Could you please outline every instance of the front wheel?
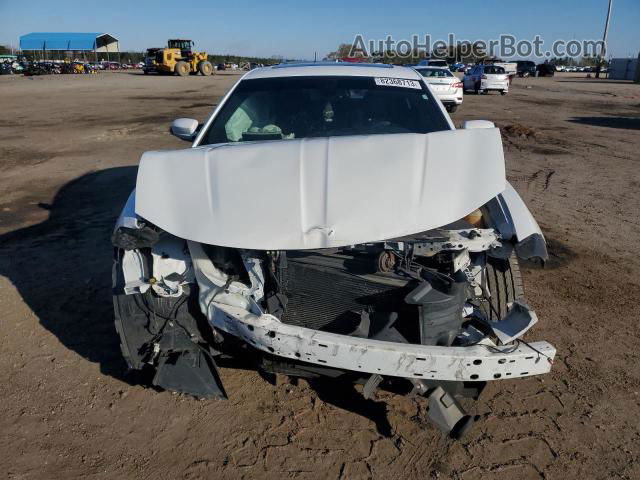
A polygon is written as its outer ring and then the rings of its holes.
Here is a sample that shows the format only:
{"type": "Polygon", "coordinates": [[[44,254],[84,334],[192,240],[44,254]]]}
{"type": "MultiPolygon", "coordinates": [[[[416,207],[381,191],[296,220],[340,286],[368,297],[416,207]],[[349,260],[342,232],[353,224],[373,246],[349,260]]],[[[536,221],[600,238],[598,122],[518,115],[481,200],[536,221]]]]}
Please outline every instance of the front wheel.
{"type": "Polygon", "coordinates": [[[213,71],[213,67],[211,63],[207,61],[200,61],[198,65],[198,70],[201,75],[205,76],[209,76],[211,75],[213,71]]]}
{"type": "Polygon", "coordinates": [[[489,297],[481,302],[481,310],[489,321],[498,321],[507,314],[509,305],[516,300],[524,298],[524,289],[523,282],[518,260],[514,251],[507,260],[493,258],[489,258],[485,269],[483,281],[483,287],[489,297]]]}
{"type": "Polygon", "coordinates": [[[457,109],[457,105],[449,105],[445,107],[449,113],[454,113],[457,109]]]}
{"type": "Polygon", "coordinates": [[[189,74],[190,72],[190,68],[188,63],[184,61],[178,61],[175,66],[175,73],[179,76],[185,76],[189,74]]]}

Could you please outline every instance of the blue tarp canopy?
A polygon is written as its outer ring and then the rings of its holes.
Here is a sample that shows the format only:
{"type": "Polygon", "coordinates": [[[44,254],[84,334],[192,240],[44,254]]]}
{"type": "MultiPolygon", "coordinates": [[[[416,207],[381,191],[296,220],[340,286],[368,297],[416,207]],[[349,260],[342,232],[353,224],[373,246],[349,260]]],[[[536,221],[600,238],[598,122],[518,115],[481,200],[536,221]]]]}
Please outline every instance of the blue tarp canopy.
{"type": "Polygon", "coordinates": [[[85,51],[108,52],[119,52],[118,40],[109,34],[105,33],[71,33],[58,32],[54,33],[30,33],[20,37],[20,50],[30,50],[85,51]]]}

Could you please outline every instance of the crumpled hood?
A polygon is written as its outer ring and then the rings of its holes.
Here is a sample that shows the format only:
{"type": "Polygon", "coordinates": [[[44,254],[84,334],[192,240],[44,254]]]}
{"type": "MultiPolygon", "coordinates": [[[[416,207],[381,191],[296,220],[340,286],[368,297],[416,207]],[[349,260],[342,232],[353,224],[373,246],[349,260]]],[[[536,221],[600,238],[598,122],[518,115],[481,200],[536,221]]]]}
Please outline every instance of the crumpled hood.
{"type": "Polygon", "coordinates": [[[237,248],[268,250],[309,249],[336,247],[376,241],[407,235],[449,224],[470,213],[504,190],[506,183],[503,151],[499,130],[495,128],[445,131],[426,134],[398,134],[320,138],[274,141],[201,147],[175,151],[146,152],[141,159],[136,188],[136,214],[176,236],[197,242],[237,248]]]}

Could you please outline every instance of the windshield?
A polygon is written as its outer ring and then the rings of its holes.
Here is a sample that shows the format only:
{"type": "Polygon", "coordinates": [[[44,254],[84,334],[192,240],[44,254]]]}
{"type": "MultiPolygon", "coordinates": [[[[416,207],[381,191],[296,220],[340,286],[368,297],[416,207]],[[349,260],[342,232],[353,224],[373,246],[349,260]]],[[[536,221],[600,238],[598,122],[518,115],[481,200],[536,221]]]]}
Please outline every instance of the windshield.
{"type": "Polygon", "coordinates": [[[169,40],[168,43],[168,48],[178,48],[184,50],[189,50],[191,47],[191,43],[193,43],[189,40],[169,40]]]}
{"type": "Polygon", "coordinates": [[[455,76],[448,70],[442,69],[418,69],[417,71],[423,76],[428,78],[431,77],[441,78],[446,77],[451,77],[455,76]]]}
{"type": "Polygon", "coordinates": [[[489,65],[484,67],[484,73],[487,74],[504,74],[505,72],[504,68],[499,66],[491,65],[489,65]]]}
{"type": "Polygon", "coordinates": [[[406,133],[426,133],[450,129],[449,124],[434,99],[422,83],[416,80],[410,80],[349,76],[329,76],[315,77],[296,77],[256,79],[241,81],[203,136],[200,145],[234,142],[354,135],[406,133]]]}

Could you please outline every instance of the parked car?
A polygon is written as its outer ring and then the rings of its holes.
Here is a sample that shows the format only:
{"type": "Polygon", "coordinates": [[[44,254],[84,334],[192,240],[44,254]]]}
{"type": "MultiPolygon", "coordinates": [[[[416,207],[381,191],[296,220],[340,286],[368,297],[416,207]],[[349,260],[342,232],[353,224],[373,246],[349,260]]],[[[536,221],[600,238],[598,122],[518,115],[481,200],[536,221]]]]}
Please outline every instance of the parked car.
{"type": "Polygon", "coordinates": [[[452,113],[456,111],[458,106],[462,104],[463,100],[463,84],[449,69],[432,67],[416,67],[415,69],[424,77],[424,81],[428,83],[448,111],[452,113]]]}
{"type": "Polygon", "coordinates": [[[120,63],[111,61],[110,62],[104,61],[101,64],[104,70],[120,70],[122,67],[120,63]]]}
{"type": "Polygon", "coordinates": [[[222,71],[226,70],[226,65],[223,63],[219,63],[216,68],[218,71],[222,71]]]}
{"type": "Polygon", "coordinates": [[[501,66],[480,64],[472,68],[463,78],[463,85],[465,90],[472,90],[478,93],[487,93],[492,90],[499,91],[503,96],[509,91],[509,77],[501,66]]]}
{"type": "Polygon", "coordinates": [[[8,60],[6,61],[0,62],[0,75],[9,75],[14,73],[14,70],[12,66],[12,62],[8,60]]]}
{"type": "Polygon", "coordinates": [[[422,75],[410,68],[370,64],[284,64],[250,71],[236,84],[203,126],[193,119],[175,119],[171,133],[193,144],[188,149],[147,152],[141,158],[136,184],[113,231],[115,320],[123,355],[132,369],[155,369],[154,386],[201,397],[227,397],[216,367],[216,358],[237,359],[266,373],[310,378],[323,377],[364,383],[363,394],[369,399],[379,387],[425,397],[427,416],[443,431],[457,438],[476,421],[458,402],[462,397],[477,398],[487,382],[549,373],[556,350],[550,343],[518,340],[538,319],[524,301],[518,259],[547,259],[545,240],[536,222],[506,178],[500,131],[489,121],[468,121],[457,130],[422,75]]]}
{"type": "Polygon", "coordinates": [[[555,66],[550,64],[543,63],[538,65],[537,64],[537,68],[538,76],[542,77],[549,76],[554,76],[555,74],[555,66]]]}
{"type": "Polygon", "coordinates": [[[509,62],[496,58],[494,58],[489,60],[485,60],[483,63],[486,65],[492,65],[502,67],[510,80],[517,75],[517,71],[518,67],[516,62],[509,62]]]}
{"type": "Polygon", "coordinates": [[[449,66],[446,60],[440,59],[426,59],[419,62],[417,66],[426,66],[444,68],[449,68],[449,66]]]}
{"type": "Polygon", "coordinates": [[[536,64],[532,61],[520,60],[516,62],[517,64],[517,76],[524,77],[535,76],[536,72],[536,64]]]}

